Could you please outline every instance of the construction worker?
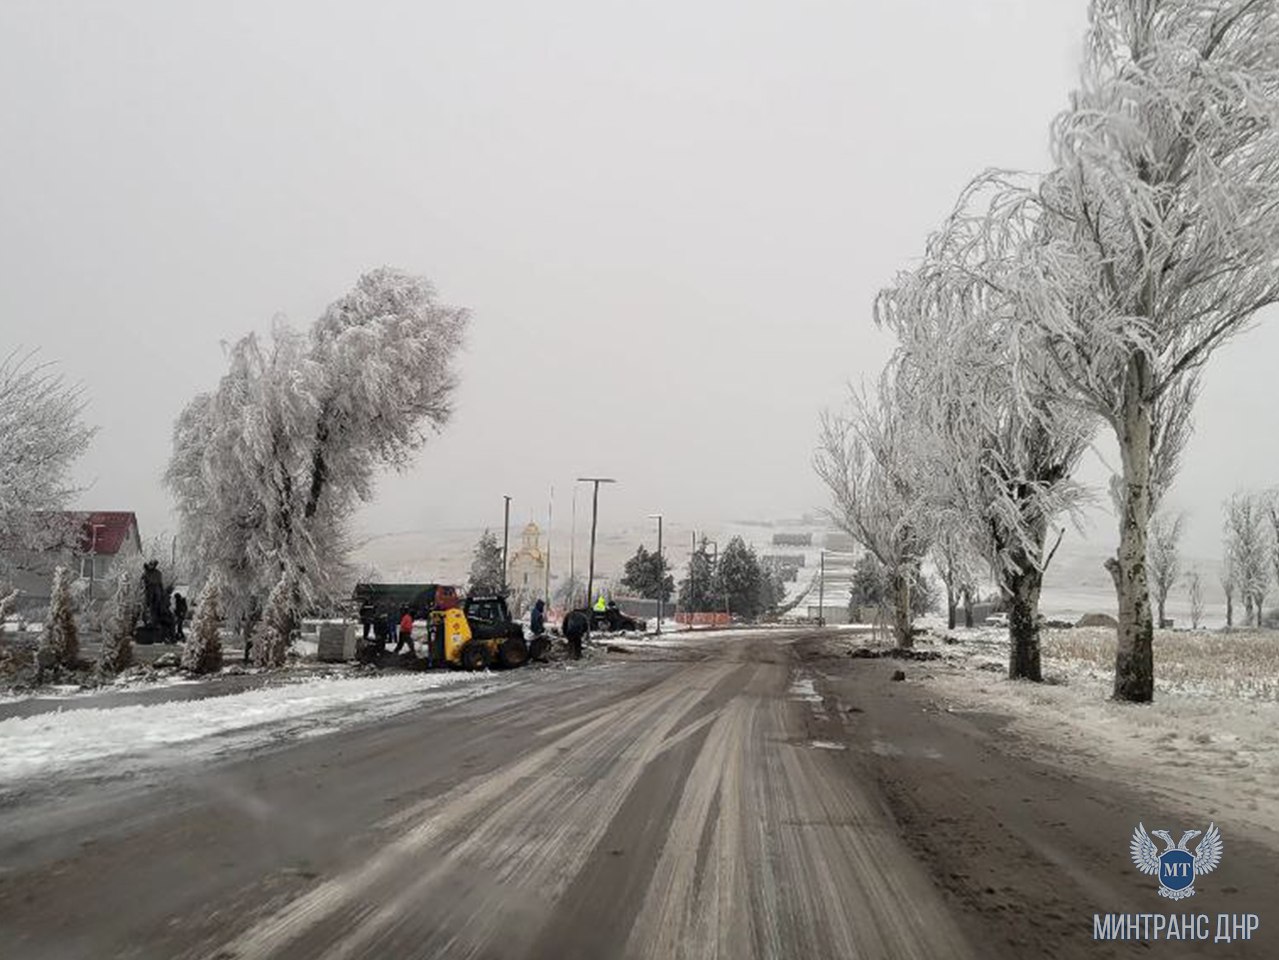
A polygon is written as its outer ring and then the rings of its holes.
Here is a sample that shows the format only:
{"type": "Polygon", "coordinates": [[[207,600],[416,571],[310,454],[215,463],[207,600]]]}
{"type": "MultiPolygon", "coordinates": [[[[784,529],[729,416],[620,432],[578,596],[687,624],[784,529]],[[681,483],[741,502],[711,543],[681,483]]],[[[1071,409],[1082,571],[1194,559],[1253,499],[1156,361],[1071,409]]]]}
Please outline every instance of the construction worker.
{"type": "Polygon", "coordinates": [[[605,597],[602,593],[597,599],[594,605],[594,610],[601,613],[606,611],[607,607],[607,602],[605,597]]]}
{"type": "Polygon", "coordinates": [[[572,610],[565,616],[562,626],[562,632],[568,643],[571,659],[581,659],[583,638],[589,629],[588,615],[582,610],[572,610]]]}
{"type": "Polygon", "coordinates": [[[410,654],[416,655],[412,639],[413,617],[407,607],[402,610],[399,626],[399,632],[394,654],[398,655],[403,645],[407,644],[410,654]]]}
{"type": "Polygon", "coordinates": [[[175,641],[185,641],[185,637],[183,629],[188,612],[188,604],[186,599],[181,593],[175,592],[173,595],[173,610],[175,625],[175,641]]]}

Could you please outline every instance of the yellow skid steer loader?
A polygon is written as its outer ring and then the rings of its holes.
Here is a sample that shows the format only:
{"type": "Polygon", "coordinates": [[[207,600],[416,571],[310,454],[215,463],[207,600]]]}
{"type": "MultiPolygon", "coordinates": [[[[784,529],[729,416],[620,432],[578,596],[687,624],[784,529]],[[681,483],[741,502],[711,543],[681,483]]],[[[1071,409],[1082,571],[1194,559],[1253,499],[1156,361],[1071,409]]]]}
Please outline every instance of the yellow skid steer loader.
{"type": "Polygon", "coordinates": [[[429,659],[436,665],[444,664],[469,670],[479,670],[494,666],[512,668],[524,665],[529,659],[529,648],[524,638],[522,625],[512,620],[505,598],[499,596],[466,598],[460,607],[432,612],[428,639],[429,659]]]}

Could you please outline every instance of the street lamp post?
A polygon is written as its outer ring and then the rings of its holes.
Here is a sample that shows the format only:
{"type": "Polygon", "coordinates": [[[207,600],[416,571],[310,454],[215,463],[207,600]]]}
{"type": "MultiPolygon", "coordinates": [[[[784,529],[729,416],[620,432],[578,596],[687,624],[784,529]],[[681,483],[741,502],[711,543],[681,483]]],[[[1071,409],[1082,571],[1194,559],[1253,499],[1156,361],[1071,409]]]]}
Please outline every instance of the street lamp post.
{"type": "Polygon", "coordinates": [[[505,596],[508,592],[509,585],[508,580],[509,516],[511,497],[504,495],[504,534],[502,556],[502,594],[505,596]]]}
{"type": "Polygon", "coordinates": [[[659,513],[648,515],[658,521],[658,543],[657,547],[658,559],[658,613],[656,634],[660,636],[664,609],[664,571],[662,537],[663,523],[663,515],[659,513]]]}
{"type": "Polygon", "coordinates": [[[615,479],[600,477],[581,477],[577,480],[584,482],[590,482],[594,483],[593,497],[591,532],[586,603],[588,611],[591,607],[591,597],[593,590],[594,568],[597,525],[599,487],[601,483],[615,483],[615,479]]]}
{"type": "Polygon", "coordinates": [[[551,570],[551,553],[552,541],[554,488],[552,484],[549,491],[548,504],[547,527],[547,543],[545,556],[544,581],[544,592],[543,599],[546,607],[549,611],[551,601],[550,592],[551,570]]]}
{"type": "Polygon", "coordinates": [[[578,485],[575,481],[573,488],[571,511],[570,556],[569,589],[566,594],[566,601],[568,608],[572,610],[572,601],[576,588],[575,559],[576,531],[576,512],[578,485]]]}

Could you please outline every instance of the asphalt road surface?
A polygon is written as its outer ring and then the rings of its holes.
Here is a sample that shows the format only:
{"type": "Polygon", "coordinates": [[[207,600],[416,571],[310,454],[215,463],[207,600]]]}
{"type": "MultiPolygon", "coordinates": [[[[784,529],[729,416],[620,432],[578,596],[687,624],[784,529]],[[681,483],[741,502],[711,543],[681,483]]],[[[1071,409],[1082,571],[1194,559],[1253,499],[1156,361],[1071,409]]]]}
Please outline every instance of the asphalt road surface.
{"type": "Polygon", "coordinates": [[[1263,918],[1257,940],[1227,944],[1117,944],[1092,941],[1093,912],[1172,912],[1128,860],[1127,839],[1136,820],[1180,823],[1183,812],[1153,807],[1138,785],[1075,776],[1007,750],[999,719],[952,715],[930,706],[920,664],[907,663],[907,683],[889,681],[896,663],[849,659],[810,635],[771,633],[622,655],[586,668],[523,671],[490,695],[420,710],[206,767],[32,792],[0,810],[0,956],[7,958],[558,958],[879,958],[1275,956],[1272,923],[1279,863],[1269,849],[1233,841],[1224,865],[1194,899],[1195,912],[1254,912],[1263,918]]]}

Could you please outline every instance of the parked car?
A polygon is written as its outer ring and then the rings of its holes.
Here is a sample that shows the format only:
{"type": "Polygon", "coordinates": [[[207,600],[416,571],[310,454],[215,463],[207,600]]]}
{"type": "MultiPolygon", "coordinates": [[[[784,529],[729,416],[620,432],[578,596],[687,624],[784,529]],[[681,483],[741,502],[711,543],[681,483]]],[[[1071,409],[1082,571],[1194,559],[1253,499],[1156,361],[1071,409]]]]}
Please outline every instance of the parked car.
{"type": "Polygon", "coordinates": [[[590,610],[592,631],[602,631],[614,632],[627,631],[642,631],[646,629],[646,621],[632,617],[622,612],[617,606],[610,604],[604,611],[590,610]]]}
{"type": "Polygon", "coordinates": [[[986,626],[1004,628],[1009,627],[1009,618],[1007,613],[995,613],[987,617],[984,622],[986,626]]]}
{"type": "MultiPolygon", "coordinates": [[[[624,613],[614,604],[610,604],[606,609],[600,610],[581,608],[571,612],[580,614],[585,618],[589,618],[589,627],[592,632],[607,632],[644,631],[647,627],[647,621],[632,617],[624,613]]],[[[564,635],[569,635],[566,629],[564,635]]]]}

